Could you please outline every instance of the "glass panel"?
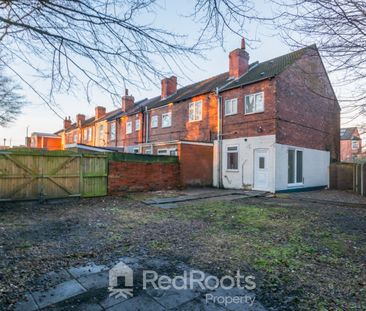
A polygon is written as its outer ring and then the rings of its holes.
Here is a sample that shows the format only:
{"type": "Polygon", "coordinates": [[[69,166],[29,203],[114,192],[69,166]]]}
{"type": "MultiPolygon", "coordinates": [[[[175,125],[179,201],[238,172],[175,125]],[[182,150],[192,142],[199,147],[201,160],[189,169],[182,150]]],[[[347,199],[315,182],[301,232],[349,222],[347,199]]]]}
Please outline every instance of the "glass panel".
{"type": "Polygon", "coordinates": [[[296,166],[297,164],[296,173],[296,182],[299,183],[303,183],[303,152],[301,151],[297,151],[297,157],[296,166]]]}
{"type": "Polygon", "coordinates": [[[195,120],[201,120],[202,118],[202,102],[196,102],[196,105],[195,109],[196,107],[195,114],[195,120]]]}
{"type": "Polygon", "coordinates": [[[238,153],[236,152],[231,152],[227,153],[227,169],[232,170],[237,170],[238,168],[238,153]]]}
{"type": "Polygon", "coordinates": [[[192,121],[194,120],[194,103],[190,103],[189,106],[189,120],[192,121]]]}
{"type": "Polygon", "coordinates": [[[254,112],[254,97],[253,95],[249,95],[245,97],[245,113],[250,113],[254,112]]]}
{"type": "Polygon", "coordinates": [[[265,158],[263,157],[259,157],[259,169],[265,169],[265,158]]]}
{"type": "Polygon", "coordinates": [[[237,99],[233,99],[232,102],[232,114],[236,114],[237,112],[237,99]]]}
{"type": "Polygon", "coordinates": [[[255,111],[258,112],[264,111],[264,104],[263,93],[260,93],[256,94],[256,104],[255,111]]]}
{"type": "Polygon", "coordinates": [[[293,150],[288,150],[288,183],[290,184],[295,182],[295,151],[293,150]]]}
{"type": "Polygon", "coordinates": [[[227,150],[230,151],[237,151],[238,149],[238,147],[236,146],[230,146],[232,147],[228,147],[227,150]]]}
{"type": "Polygon", "coordinates": [[[135,123],[135,129],[136,131],[140,130],[140,120],[136,120],[135,123]]]}

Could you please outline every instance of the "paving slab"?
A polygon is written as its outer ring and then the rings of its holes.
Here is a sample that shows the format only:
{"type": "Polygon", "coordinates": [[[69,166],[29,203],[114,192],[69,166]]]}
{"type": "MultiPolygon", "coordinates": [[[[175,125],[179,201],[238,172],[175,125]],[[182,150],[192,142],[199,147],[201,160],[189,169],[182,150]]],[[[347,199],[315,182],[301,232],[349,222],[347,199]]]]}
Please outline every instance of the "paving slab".
{"type": "Polygon", "coordinates": [[[34,299],[30,293],[27,293],[25,296],[25,300],[20,302],[16,303],[15,307],[15,311],[31,311],[38,310],[38,307],[34,299]]]}
{"type": "Polygon", "coordinates": [[[93,274],[98,273],[102,271],[108,270],[108,267],[104,265],[100,265],[90,264],[89,265],[77,267],[73,267],[67,270],[74,278],[78,278],[85,275],[93,274]]]}
{"type": "Polygon", "coordinates": [[[41,308],[63,301],[80,294],[86,292],[86,289],[79,284],[76,280],[71,280],[62,283],[44,292],[31,292],[32,296],[39,307],[41,308]]]}
{"type": "Polygon", "coordinates": [[[122,303],[118,304],[106,309],[106,310],[111,311],[162,311],[166,310],[165,308],[155,301],[150,297],[144,294],[141,294],[141,295],[128,299],[122,303]]]}
{"type": "Polygon", "coordinates": [[[109,271],[105,271],[101,272],[87,275],[85,275],[77,279],[77,280],[82,286],[88,290],[92,289],[107,288],[109,283],[109,271]]]}
{"type": "Polygon", "coordinates": [[[211,303],[207,303],[205,299],[201,298],[197,298],[182,305],[176,308],[170,309],[173,311],[225,311],[226,309],[222,306],[211,303]]]}

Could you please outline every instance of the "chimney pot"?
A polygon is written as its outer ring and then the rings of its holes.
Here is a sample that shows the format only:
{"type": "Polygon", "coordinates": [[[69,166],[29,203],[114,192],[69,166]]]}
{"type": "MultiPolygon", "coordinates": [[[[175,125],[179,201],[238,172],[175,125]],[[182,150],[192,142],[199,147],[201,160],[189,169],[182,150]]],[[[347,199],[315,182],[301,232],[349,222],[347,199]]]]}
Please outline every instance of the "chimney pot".
{"type": "Polygon", "coordinates": [[[232,77],[237,78],[241,76],[247,72],[249,68],[249,54],[246,52],[245,47],[245,40],[246,39],[242,38],[241,43],[241,49],[236,49],[230,52],[229,57],[229,76],[232,77]]]}
{"type": "Polygon", "coordinates": [[[172,76],[169,78],[164,78],[161,82],[162,89],[161,90],[161,99],[164,99],[173,94],[176,93],[177,89],[177,78],[176,76],[172,76]]]}
{"type": "Polygon", "coordinates": [[[106,108],[102,106],[99,106],[95,107],[95,119],[99,119],[103,117],[104,115],[105,117],[106,112],[106,108]]]}

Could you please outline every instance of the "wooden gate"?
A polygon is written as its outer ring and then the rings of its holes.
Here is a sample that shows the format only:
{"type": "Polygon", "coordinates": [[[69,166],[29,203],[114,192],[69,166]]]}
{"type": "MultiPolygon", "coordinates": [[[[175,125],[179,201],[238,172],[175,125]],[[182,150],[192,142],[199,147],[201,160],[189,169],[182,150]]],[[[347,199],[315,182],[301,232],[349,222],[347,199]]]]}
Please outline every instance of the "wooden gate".
{"type": "Polygon", "coordinates": [[[20,151],[0,151],[0,201],[45,199],[72,197],[85,197],[102,196],[107,194],[107,169],[108,161],[106,155],[85,154],[55,151],[41,151],[24,150],[20,151]]]}

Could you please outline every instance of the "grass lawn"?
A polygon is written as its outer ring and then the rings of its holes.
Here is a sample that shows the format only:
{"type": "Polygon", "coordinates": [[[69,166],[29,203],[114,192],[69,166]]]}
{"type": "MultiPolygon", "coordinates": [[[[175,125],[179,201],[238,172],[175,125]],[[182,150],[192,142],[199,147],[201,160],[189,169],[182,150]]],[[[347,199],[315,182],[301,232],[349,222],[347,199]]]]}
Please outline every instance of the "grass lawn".
{"type": "Polygon", "coordinates": [[[285,310],[364,310],[366,278],[366,208],[359,208],[306,202],[285,197],[268,199],[256,198],[232,202],[216,200],[196,202],[174,209],[162,209],[145,205],[132,199],[131,195],[126,198],[107,198],[80,200],[72,203],[48,204],[37,206],[5,206],[0,212],[0,227],[2,231],[1,276],[1,301],[5,304],[17,298],[14,293],[20,293],[32,286],[39,286],[34,280],[40,274],[61,268],[88,262],[105,263],[124,255],[144,254],[149,257],[164,256],[172,260],[183,261],[190,265],[218,275],[233,274],[239,269],[246,274],[255,274],[257,283],[257,297],[268,309],[285,310]]]}

